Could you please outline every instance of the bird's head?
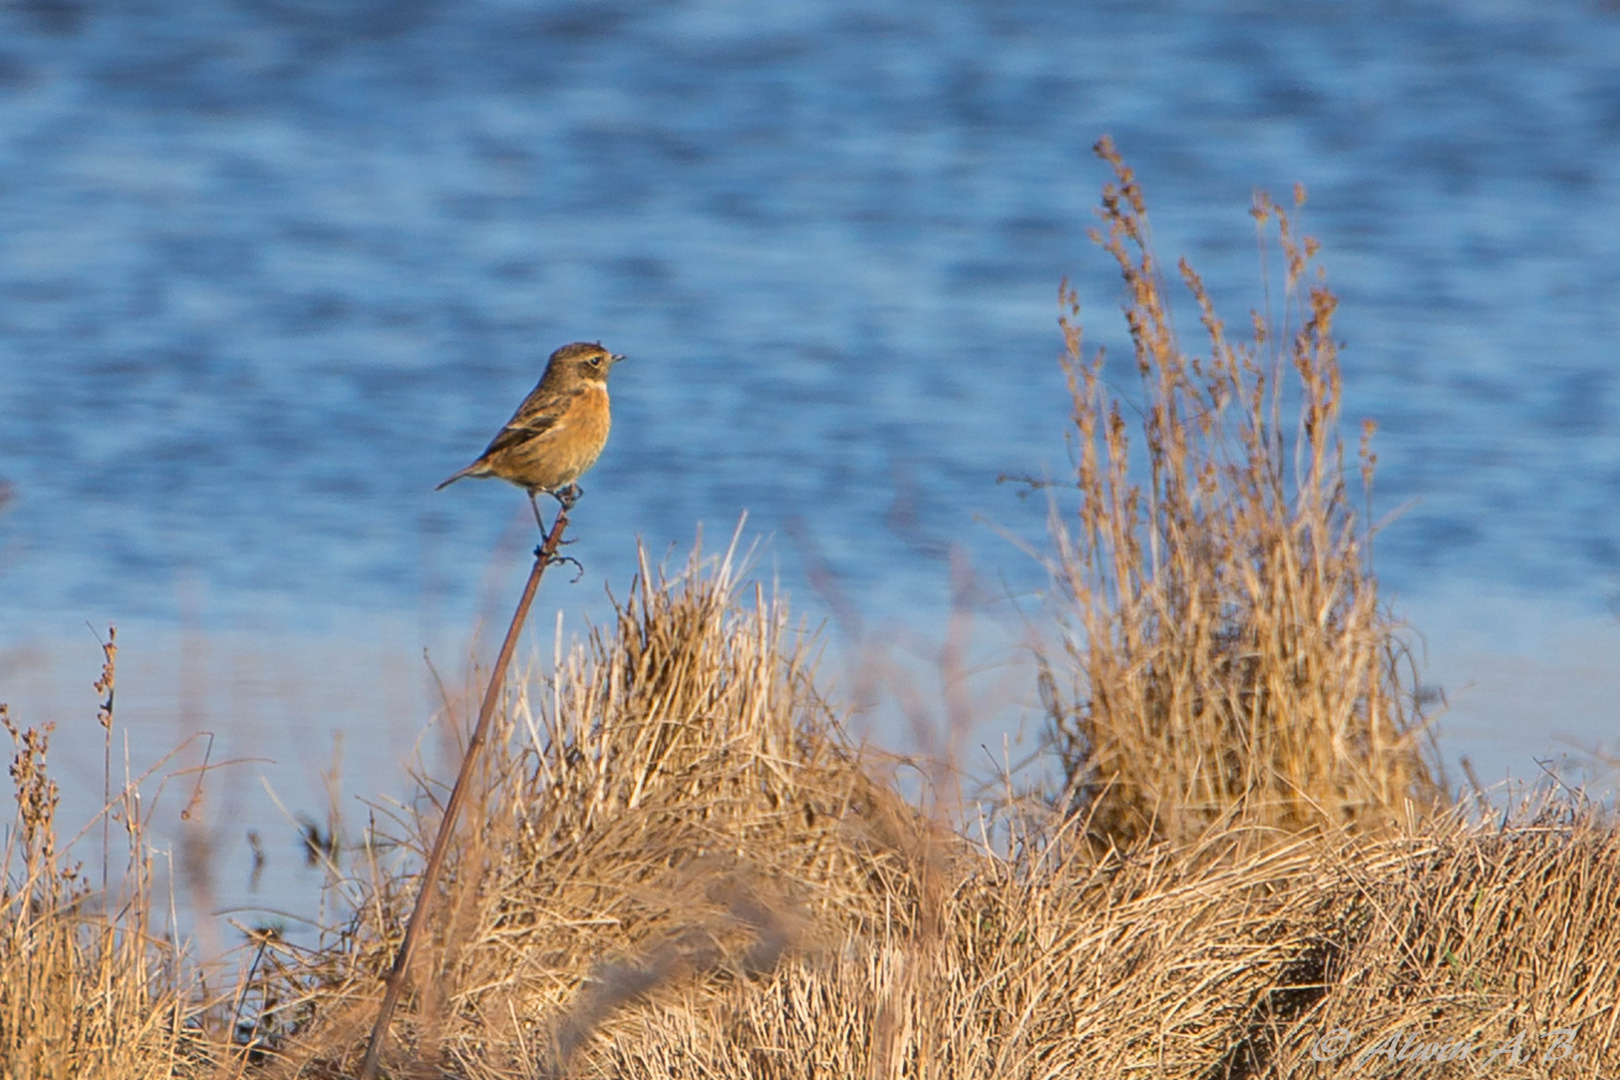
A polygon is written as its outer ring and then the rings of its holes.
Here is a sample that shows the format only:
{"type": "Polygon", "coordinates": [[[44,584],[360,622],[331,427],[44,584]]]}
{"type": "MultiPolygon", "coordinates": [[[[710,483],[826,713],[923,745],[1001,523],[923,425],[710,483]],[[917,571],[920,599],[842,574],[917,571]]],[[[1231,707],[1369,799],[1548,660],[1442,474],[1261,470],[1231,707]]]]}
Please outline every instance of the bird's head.
{"type": "Polygon", "coordinates": [[[599,343],[577,342],[560,347],[551,354],[546,371],[546,381],[584,382],[605,385],[610,370],[615,364],[624,359],[624,355],[612,354],[599,343]]]}

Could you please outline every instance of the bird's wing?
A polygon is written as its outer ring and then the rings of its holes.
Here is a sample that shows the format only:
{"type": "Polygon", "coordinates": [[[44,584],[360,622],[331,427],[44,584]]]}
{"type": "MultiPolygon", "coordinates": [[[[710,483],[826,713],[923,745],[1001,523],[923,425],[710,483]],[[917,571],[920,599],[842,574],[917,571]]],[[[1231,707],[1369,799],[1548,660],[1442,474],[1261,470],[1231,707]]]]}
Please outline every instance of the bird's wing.
{"type": "Polygon", "coordinates": [[[486,448],[483,457],[488,457],[507,448],[545,433],[558,430],[563,424],[570,408],[584,388],[580,388],[559,394],[550,394],[543,398],[533,397],[525,402],[486,448]]]}

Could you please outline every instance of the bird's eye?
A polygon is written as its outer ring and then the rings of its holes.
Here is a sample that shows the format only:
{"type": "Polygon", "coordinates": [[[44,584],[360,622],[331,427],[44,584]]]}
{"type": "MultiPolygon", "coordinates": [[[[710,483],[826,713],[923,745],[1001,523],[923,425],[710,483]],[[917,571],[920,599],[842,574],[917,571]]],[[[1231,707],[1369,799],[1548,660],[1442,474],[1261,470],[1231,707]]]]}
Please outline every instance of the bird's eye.
{"type": "Polygon", "coordinates": [[[602,358],[598,355],[594,356],[591,356],[588,361],[589,365],[594,368],[600,367],[602,358]]]}

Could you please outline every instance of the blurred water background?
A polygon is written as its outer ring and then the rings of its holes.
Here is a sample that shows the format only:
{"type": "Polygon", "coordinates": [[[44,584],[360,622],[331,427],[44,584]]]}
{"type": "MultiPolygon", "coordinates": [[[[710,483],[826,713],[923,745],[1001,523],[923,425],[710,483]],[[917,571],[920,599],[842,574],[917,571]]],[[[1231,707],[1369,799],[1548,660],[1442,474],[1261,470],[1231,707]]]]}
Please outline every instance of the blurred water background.
{"type": "MultiPolygon", "coordinates": [[[[0,9],[0,481],[0,694],[24,723],[54,719],[66,782],[100,797],[101,743],[90,684],[101,658],[90,628],[121,627],[120,719],[136,769],[198,731],[215,734],[210,760],[255,758],[215,774],[210,815],[222,907],[250,903],[242,835],[256,827],[277,859],[295,861],[288,818],[325,812],[319,773],[340,762],[342,799],[404,793],[402,771],[447,685],[462,690],[475,624],[504,621],[526,569],[533,524],[517,491],[494,483],[431,489],[479,451],[563,341],[596,338],[632,358],[615,373],[615,434],[574,520],[584,581],[548,580],[535,614],[534,652],[549,658],[558,611],[576,632],[628,589],[639,535],[656,556],[690,545],[699,522],[720,548],[745,511],[756,577],[780,584],[813,622],[845,595],[865,628],[911,641],[924,668],[952,597],[947,552],[956,545],[978,574],[983,654],[1014,657],[1045,580],[1010,537],[1040,544],[1047,506],[995,481],[1000,473],[1062,474],[1067,460],[1056,289],[1066,275],[1080,290],[1089,340],[1129,355],[1112,261],[1085,238],[1105,170],[1089,147],[1110,132],[1146,186],[1161,256],[1189,255],[1235,327],[1261,298],[1250,196],[1302,183],[1341,311],[1347,421],[1379,420],[1378,513],[1402,512],[1378,540],[1376,567],[1397,610],[1426,635],[1426,680],[1448,694],[1442,747],[1493,779],[1577,747],[1614,747],[1617,625],[1607,606],[1620,564],[1620,449],[1614,345],[1620,334],[1620,8],[1593,0],[969,2],[518,2],[514,0],[12,0],[0,9]]],[[[872,738],[902,748],[915,734],[877,725],[872,738]]]]}

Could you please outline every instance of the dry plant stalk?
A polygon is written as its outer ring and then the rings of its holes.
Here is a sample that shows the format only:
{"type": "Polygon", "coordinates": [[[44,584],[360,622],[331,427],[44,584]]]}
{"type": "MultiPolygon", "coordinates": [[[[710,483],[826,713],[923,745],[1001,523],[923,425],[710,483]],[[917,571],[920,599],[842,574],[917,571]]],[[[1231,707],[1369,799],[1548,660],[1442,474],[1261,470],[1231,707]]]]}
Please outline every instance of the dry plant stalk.
{"type": "MultiPolygon", "coordinates": [[[[384,996],[375,1019],[360,1073],[361,1080],[374,1080],[392,1017],[404,988],[416,943],[425,925],[437,879],[473,775],[504,686],[508,666],[542,576],[549,565],[565,560],[556,555],[568,523],[568,503],[562,503],[551,527],[534,553],[534,562],[494,666],[473,731],[470,736],[425,864],[418,894],[388,974],[384,996]]],[[[543,525],[536,505],[536,522],[543,525]]]]}
{"type": "MultiPolygon", "coordinates": [[[[1042,687],[1071,805],[1089,815],[1098,842],[1125,844],[1143,837],[1187,841],[1228,815],[1292,830],[1325,823],[1379,828],[1444,796],[1415,693],[1415,672],[1399,627],[1382,608],[1346,483],[1339,432],[1341,387],[1332,323],[1337,300],[1313,272],[1316,243],[1297,234],[1288,212],[1262,195],[1253,207],[1265,249],[1267,226],[1274,226],[1286,262],[1282,325],[1253,312],[1253,342],[1232,343],[1200,277],[1181,259],[1179,272],[1197,307],[1210,352],[1202,357],[1185,353],[1175,333],[1168,292],[1151,246],[1145,203],[1133,175],[1106,138],[1096,150],[1116,171],[1099,211],[1106,230],[1092,236],[1117,260],[1126,284],[1125,310],[1142,387],[1140,448],[1134,448],[1126,408],[1105,384],[1102,352],[1084,355],[1076,294],[1064,286],[1066,362],[1072,396],[1080,508],[1073,522],[1053,518],[1058,553],[1052,564],[1067,627],[1061,655],[1043,660],[1042,687]]],[[[1371,486],[1370,423],[1361,443],[1361,480],[1371,486]]]]}
{"type": "MultiPolygon", "coordinates": [[[[0,721],[16,748],[9,770],[18,813],[0,858],[0,1077],[10,1080],[65,1080],[87,1076],[127,1078],[168,1077],[187,1070],[222,1073],[230,1055],[219,1054],[197,1021],[205,1007],[192,995],[190,973],[183,971],[179,952],[152,929],[154,903],[161,912],[161,898],[155,896],[145,823],[135,785],[127,784],[101,812],[121,827],[129,862],[109,886],[105,861],[102,888],[94,888],[80,863],[66,861],[57,836],[58,787],[45,768],[52,727],[19,729],[0,703],[0,721]]],[[[116,654],[109,641],[97,690],[105,695],[97,720],[111,730],[116,654]]]]}

